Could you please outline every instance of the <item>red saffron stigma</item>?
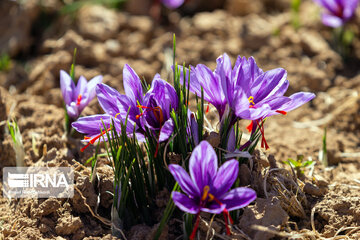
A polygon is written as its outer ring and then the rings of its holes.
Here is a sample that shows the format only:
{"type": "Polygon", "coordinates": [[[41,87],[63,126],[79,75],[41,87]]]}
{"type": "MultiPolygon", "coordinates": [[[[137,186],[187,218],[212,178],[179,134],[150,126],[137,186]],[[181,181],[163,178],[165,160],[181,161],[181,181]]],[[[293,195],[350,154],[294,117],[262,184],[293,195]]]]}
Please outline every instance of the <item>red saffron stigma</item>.
{"type": "Polygon", "coordinates": [[[252,131],[253,125],[253,121],[251,121],[249,125],[246,127],[249,133],[252,131]]]}
{"type": "Polygon", "coordinates": [[[195,225],[192,232],[189,238],[191,240],[193,240],[195,237],[195,235],[197,231],[199,225],[200,219],[200,211],[198,214],[197,212],[195,225]]]}
{"type": "Polygon", "coordinates": [[[206,113],[210,112],[209,111],[209,108],[210,104],[207,105],[206,113]]]}
{"type": "Polygon", "coordinates": [[[286,111],[278,110],[276,110],[276,112],[282,114],[282,115],[286,115],[288,113],[286,111]]]}
{"type": "Polygon", "coordinates": [[[79,106],[82,99],[82,94],[79,94],[77,98],[77,100],[76,105],[79,106]]]}
{"type": "MultiPolygon", "coordinates": [[[[87,145],[80,149],[82,150],[79,151],[83,152],[89,145],[90,147],[90,144],[94,144],[94,142],[106,133],[111,130],[111,128],[107,128],[109,129],[103,131],[103,132],[98,135],[94,137],[89,141],[87,145]]],[[[85,140],[91,139],[88,137],[84,137],[85,140]]]]}

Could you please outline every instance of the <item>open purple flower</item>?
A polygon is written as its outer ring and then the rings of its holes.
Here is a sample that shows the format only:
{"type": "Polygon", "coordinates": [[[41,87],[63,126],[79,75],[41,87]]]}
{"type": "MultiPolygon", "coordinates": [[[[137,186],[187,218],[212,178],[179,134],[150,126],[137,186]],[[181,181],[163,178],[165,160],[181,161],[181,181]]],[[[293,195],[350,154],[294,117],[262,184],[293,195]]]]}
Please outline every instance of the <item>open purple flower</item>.
{"type": "MultiPolygon", "coordinates": [[[[197,218],[195,226],[190,238],[194,238],[199,221],[199,213],[202,211],[215,214],[224,213],[226,224],[230,218],[228,211],[235,210],[246,206],[256,198],[256,194],[254,190],[241,187],[229,190],[237,178],[238,174],[239,164],[237,160],[227,160],[218,170],[218,160],[215,151],[207,141],[202,141],[193,151],[189,161],[189,167],[190,175],[180,166],[176,164],[169,164],[169,170],[179,184],[182,190],[185,194],[178,192],[172,192],[172,197],[175,204],[183,211],[193,214],[197,214],[197,218]]],[[[227,232],[230,233],[227,225],[227,232]]]]}
{"type": "Polygon", "coordinates": [[[83,110],[95,96],[95,89],[96,85],[102,82],[102,76],[100,75],[95,77],[88,82],[83,76],[80,77],[76,86],[70,76],[64,71],[60,69],[60,86],[62,93],[63,97],[69,117],[73,120],[77,118],[83,110]]]}
{"type": "MultiPolygon", "coordinates": [[[[154,132],[158,139],[158,143],[162,142],[166,140],[170,137],[173,132],[174,128],[173,120],[170,115],[171,111],[176,111],[178,106],[178,98],[175,90],[172,85],[161,79],[160,75],[156,74],[154,78],[150,89],[145,95],[143,101],[143,105],[137,105],[138,108],[142,109],[141,113],[136,116],[136,119],[140,119],[141,126],[145,129],[146,127],[150,129],[154,132]]],[[[157,147],[155,155],[157,155],[158,145],[157,147]]]]}
{"type": "Polygon", "coordinates": [[[316,3],[325,9],[325,11],[322,15],[322,21],[324,25],[335,28],[339,27],[343,25],[349,20],[352,18],[359,2],[359,0],[314,0],[316,3]]]}

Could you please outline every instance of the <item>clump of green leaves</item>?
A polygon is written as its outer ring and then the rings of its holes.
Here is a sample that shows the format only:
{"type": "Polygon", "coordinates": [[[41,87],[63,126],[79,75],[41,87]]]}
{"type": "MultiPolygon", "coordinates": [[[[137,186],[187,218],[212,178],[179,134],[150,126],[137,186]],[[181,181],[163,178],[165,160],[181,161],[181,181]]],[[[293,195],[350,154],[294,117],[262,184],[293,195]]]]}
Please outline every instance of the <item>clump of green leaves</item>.
{"type": "Polygon", "coordinates": [[[295,170],[298,177],[300,177],[304,176],[304,169],[311,166],[311,165],[315,164],[315,162],[311,160],[304,161],[304,156],[302,155],[297,155],[297,156],[296,160],[290,158],[286,161],[284,163],[290,166],[295,170]]]}
{"type": "Polygon", "coordinates": [[[13,148],[15,152],[16,156],[16,165],[17,167],[21,167],[25,165],[24,163],[25,153],[22,138],[21,133],[19,129],[18,125],[15,120],[11,120],[13,121],[7,121],[8,129],[13,141],[13,148]]]}

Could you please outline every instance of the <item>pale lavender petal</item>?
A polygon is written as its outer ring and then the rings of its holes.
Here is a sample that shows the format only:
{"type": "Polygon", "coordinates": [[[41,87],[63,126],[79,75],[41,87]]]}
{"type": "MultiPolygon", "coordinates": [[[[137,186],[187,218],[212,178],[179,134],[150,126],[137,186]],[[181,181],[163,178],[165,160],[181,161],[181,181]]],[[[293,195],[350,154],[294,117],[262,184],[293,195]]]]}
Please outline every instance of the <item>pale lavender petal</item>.
{"type": "Polygon", "coordinates": [[[110,116],[106,114],[98,114],[100,115],[95,115],[83,117],[79,118],[76,122],[72,123],[72,127],[77,131],[86,135],[91,136],[100,134],[100,129],[104,129],[104,127],[103,122],[105,125],[105,127],[109,128],[112,121],[111,120],[111,116],[110,116]]]}
{"type": "Polygon", "coordinates": [[[297,108],[313,99],[316,95],[312,93],[304,92],[300,92],[294,94],[289,97],[291,100],[291,101],[283,105],[279,110],[285,111],[288,112],[297,108]]]}
{"type": "Polygon", "coordinates": [[[217,67],[215,71],[215,73],[220,80],[221,85],[227,102],[231,104],[233,100],[234,85],[233,80],[231,73],[232,73],[231,65],[231,61],[227,54],[225,53],[217,59],[217,67]]]}
{"type": "Polygon", "coordinates": [[[256,199],[256,193],[253,189],[240,187],[241,188],[237,188],[233,189],[224,195],[220,200],[222,203],[226,205],[226,210],[230,211],[245,207],[246,206],[256,199]]]}
{"type": "Polygon", "coordinates": [[[70,105],[66,105],[67,113],[71,119],[75,119],[80,115],[78,107],[74,102],[70,102],[72,103],[70,105]]]}
{"type": "Polygon", "coordinates": [[[73,101],[73,94],[75,89],[75,85],[73,81],[70,76],[65,71],[61,70],[60,70],[60,86],[65,104],[68,105],[73,101]]]}
{"type": "Polygon", "coordinates": [[[340,18],[336,16],[324,13],[323,15],[322,13],[322,21],[324,25],[335,28],[342,26],[344,23],[343,19],[340,18]]]}
{"type": "Polygon", "coordinates": [[[198,187],[201,192],[206,185],[211,185],[216,175],[218,164],[217,156],[214,150],[210,144],[206,141],[202,141],[193,151],[189,161],[189,167],[190,175],[193,181],[198,187]]]}
{"type": "Polygon", "coordinates": [[[173,132],[174,128],[174,124],[172,119],[170,117],[164,124],[161,129],[160,131],[159,142],[161,142],[166,141],[170,137],[173,132]]]}
{"type": "Polygon", "coordinates": [[[127,64],[126,63],[123,69],[123,81],[125,93],[132,101],[136,103],[138,100],[140,104],[142,104],[143,92],[143,91],[140,78],[138,76],[134,70],[127,64]]]}
{"type": "Polygon", "coordinates": [[[167,8],[171,9],[175,9],[181,6],[184,2],[184,0],[162,0],[162,2],[167,8]]]}
{"type": "Polygon", "coordinates": [[[88,101],[89,102],[95,97],[96,93],[96,88],[97,84],[100,84],[102,82],[103,78],[103,76],[101,75],[99,75],[93,78],[89,81],[87,86],[89,98],[88,101]]]}
{"type": "Polygon", "coordinates": [[[169,166],[169,170],[175,179],[179,184],[183,192],[192,197],[199,197],[200,199],[200,194],[201,194],[198,188],[193,182],[188,173],[180,166],[176,164],[170,164],[169,166]]]}
{"type": "Polygon", "coordinates": [[[199,207],[197,203],[192,199],[191,199],[185,195],[178,192],[172,192],[172,198],[176,206],[183,211],[186,212],[193,214],[197,214],[199,211],[199,207]]]}
{"type": "Polygon", "coordinates": [[[238,176],[239,164],[240,163],[236,160],[228,160],[220,167],[217,173],[213,183],[213,187],[216,189],[214,193],[213,194],[219,198],[229,190],[234,183],[238,176]]]}
{"type": "Polygon", "coordinates": [[[346,19],[350,19],[354,14],[359,3],[359,0],[342,0],[342,5],[344,6],[343,13],[343,17],[346,19]]]}
{"type": "Polygon", "coordinates": [[[86,78],[84,76],[80,76],[79,81],[78,79],[77,85],[75,89],[74,94],[75,99],[73,99],[73,101],[77,101],[76,100],[80,94],[82,95],[82,99],[88,98],[88,94],[87,83],[88,85],[86,78]]]}

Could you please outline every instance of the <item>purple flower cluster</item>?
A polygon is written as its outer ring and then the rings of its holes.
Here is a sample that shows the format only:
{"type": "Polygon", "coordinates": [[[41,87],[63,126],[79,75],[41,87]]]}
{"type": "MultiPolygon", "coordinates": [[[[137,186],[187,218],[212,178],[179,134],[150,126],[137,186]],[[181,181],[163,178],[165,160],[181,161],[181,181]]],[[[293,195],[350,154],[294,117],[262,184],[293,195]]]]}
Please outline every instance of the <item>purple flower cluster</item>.
{"type": "MultiPolygon", "coordinates": [[[[190,80],[190,91],[201,97],[201,89],[203,89],[204,95],[204,99],[213,105],[218,110],[220,121],[223,122],[225,118],[229,118],[231,127],[237,120],[244,119],[251,120],[257,124],[263,133],[262,120],[273,115],[284,114],[302,105],[315,97],[313,93],[300,92],[287,97],[284,95],[288,88],[289,84],[286,71],[281,68],[270,70],[265,72],[258,67],[253,57],[247,58],[238,56],[233,68],[231,62],[227,54],[225,53],[217,59],[217,66],[215,71],[211,71],[207,66],[200,64],[195,67],[191,67],[190,80]]],[[[263,134],[262,146],[268,148],[266,141],[263,134]]]]}
{"type": "Polygon", "coordinates": [[[317,4],[324,8],[324,11],[322,15],[322,21],[324,25],[335,28],[342,26],[353,17],[354,14],[359,3],[359,0],[314,0],[317,4]]]}
{"type": "Polygon", "coordinates": [[[150,90],[144,95],[140,78],[130,66],[126,64],[123,70],[123,81],[125,94],[120,94],[119,92],[105,84],[98,84],[96,88],[96,92],[99,103],[106,114],[95,115],[80,118],[71,125],[77,131],[86,135],[85,139],[90,143],[81,150],[83,150],[89,145],[100,139],[105,133],[111,129],[110,126],[113,120],[117,132],[121,132],[121,123],[125,124],[125,120],[127,120],[126,130],[129,135],[133,134],[134,130],[138,141],[144,141],[144,135],[147,128],[151,130],[160,142],[167,140],[171,135],[173,131],[173,121],[169,115],[172,110],[176,111],[178,106],[178,98],[175,89],[168,83],[160,78],[160,75],[155,75],[150,90]],[[103,123],[106,127],[102,133],[99,129],[103,129],[103,123]]]}

